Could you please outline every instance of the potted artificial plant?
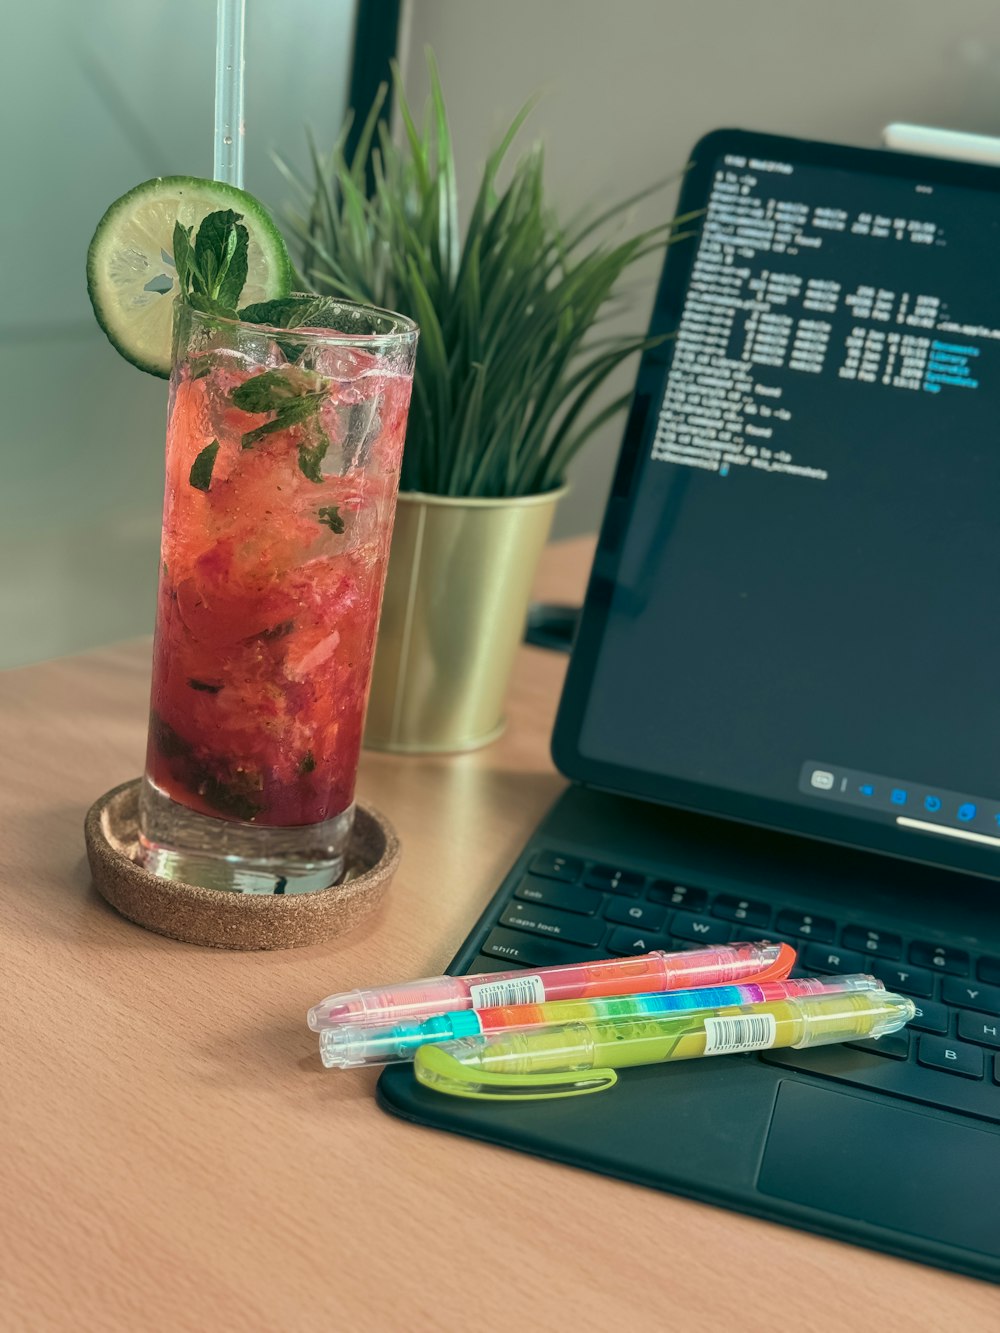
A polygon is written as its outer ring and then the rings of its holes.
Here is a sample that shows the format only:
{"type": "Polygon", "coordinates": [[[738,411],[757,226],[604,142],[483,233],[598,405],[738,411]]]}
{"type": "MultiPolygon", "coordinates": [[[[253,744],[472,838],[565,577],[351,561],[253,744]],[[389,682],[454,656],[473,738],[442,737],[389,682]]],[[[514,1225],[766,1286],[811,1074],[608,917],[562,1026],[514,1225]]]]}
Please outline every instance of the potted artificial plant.
{"type": "Polygon", "coordinates": [[[523,627],[533,578],[572,459],[594,431],[626,405],[627,397],[595,409],[596,393],[620,361],[645,344],[642,337],[594,337],[624,271],[641,256],[676,236],[677,221],[612,243],[600,239],[608,224],[636,200],[625,200],[588,219],[563,225],[544,201],[540,146],[509,165],[508,151],[531,107],[525,106],[485,165],[464,233],[460,229],[454,162],[442,90],[432,61],[430,102],[423,129],[418,128],[394,73],[403,134],[397,143],[379,117],[385,89],[370,112],[350,161],[345,155],[346,128],[326,159],[312,149],[313,181],[295,183],[306,203],[292,218],[303,277],[309,289],[403,312],[419,322],[420,339],[365,741],[378,748],[412,752],[469,749],[488,742],[502,731],[504,690],[523,627]]]}

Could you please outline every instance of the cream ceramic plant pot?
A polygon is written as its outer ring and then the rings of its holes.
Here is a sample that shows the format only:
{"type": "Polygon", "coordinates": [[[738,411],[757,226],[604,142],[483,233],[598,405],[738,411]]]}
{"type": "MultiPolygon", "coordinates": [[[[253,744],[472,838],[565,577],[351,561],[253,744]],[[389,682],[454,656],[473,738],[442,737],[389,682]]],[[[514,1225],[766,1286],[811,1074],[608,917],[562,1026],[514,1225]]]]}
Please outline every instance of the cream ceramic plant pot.
{"type": "Polygon", "coordinates": [[[523,634],[527,608],[538,559],[548,537],[562,488],[544,494],[511,498],[454,498],[411,492],[399,495],[375,660],[364,744],[377,749],[415,753],[470,750],[490,743],[504,728],[503,704],[512,663],[523,634]]]}

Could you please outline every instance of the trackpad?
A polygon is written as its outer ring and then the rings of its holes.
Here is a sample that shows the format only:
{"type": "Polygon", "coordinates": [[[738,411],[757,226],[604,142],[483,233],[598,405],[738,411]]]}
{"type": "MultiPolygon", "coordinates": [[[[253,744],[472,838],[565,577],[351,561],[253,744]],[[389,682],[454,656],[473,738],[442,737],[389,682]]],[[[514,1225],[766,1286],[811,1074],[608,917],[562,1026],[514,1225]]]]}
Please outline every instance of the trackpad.
{"type": "Polygon", "coordinates": [[[838,1215],[1000,1258],[1000,1135],[985,1128],[940,1119],[918,1110],[875,1102],[794,1081],[781,1083],[757,1184],[763,1193],[838,1215]]]}

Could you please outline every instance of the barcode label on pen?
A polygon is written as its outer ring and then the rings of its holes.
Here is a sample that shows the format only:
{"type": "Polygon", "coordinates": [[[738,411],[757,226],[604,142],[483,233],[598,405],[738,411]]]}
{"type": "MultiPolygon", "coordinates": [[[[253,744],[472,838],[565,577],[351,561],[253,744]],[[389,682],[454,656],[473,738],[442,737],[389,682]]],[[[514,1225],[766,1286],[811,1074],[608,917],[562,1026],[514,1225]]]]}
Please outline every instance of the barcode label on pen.
{"type": "Polygon", "coordinates": [[[708,1017],[704,1020],[706,1037],[705,1055],[736,1053],[768,1048],[774,1045],[776,1038],[776,1018],[770,1013],[722,1018],[708,1017]]]}
{"type": "Polygon", "coordinates": [[[506,1005],[529,1004],[541,1003],[545,997],[545,989],[541,975],[527,974],[504,980],[486,982],[470,986],[471,1005],[476,1010],[506,1005]]]}

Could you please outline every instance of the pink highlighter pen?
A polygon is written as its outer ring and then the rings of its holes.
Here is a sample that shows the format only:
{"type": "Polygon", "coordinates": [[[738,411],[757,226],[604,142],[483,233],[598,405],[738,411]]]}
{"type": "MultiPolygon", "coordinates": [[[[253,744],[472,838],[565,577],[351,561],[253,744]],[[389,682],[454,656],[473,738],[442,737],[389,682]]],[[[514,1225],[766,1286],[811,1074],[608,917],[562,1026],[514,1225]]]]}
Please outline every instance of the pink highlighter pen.
{"type": "Polygon", "coordinates": [[[444,976],[413,981],[379,989],[356,990],[328,997],[308,1011],[307,1023],[314,1032],[347,1023],[390,1023],[467,1009],[480,1010],[497,1006],[605,996],[619,996],[738,983],[785,980],[796,960],[795,950],[787,944],[741,943],[673,953],[658,950],[642,955],[545,968],[534,971],[521,970],[456,977],[444,976]]]}

